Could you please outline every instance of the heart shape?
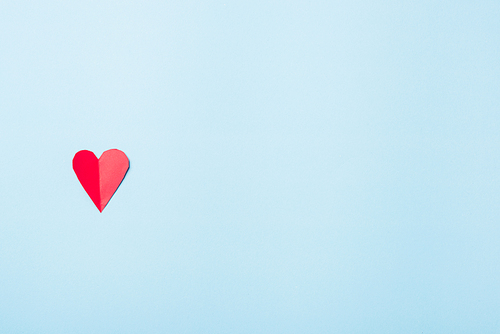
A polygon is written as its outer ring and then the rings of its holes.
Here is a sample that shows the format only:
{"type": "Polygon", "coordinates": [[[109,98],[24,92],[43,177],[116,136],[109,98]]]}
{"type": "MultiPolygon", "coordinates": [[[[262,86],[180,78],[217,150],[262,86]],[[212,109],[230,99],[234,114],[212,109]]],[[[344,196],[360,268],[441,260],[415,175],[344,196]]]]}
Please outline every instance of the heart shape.
{"type": "Polygon", "coordinates": [[[73,159],[73,168],[78,179],[89,196],[100,212],[102,212],[124,178],[129,168],[129,161],[127,157],[122,151],[116,149],[112,149],[104,152],[98,160],[93,152],[87,150],[83,150],[76,153],[73,159]]]}

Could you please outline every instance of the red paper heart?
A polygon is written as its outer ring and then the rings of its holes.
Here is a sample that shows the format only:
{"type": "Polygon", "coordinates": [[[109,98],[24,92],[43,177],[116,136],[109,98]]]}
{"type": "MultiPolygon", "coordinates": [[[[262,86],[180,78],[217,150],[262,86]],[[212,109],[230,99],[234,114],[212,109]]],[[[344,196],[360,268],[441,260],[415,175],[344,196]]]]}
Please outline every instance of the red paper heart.
{"type": "Polygon", "coordinates": [[[73,159],[73,168],[81,184],[100,212],[102,212],[122,181],[129,168],[129,161],[127,157],[122,151],[116,149],[112,149],[104,152],[98,160],[92,151],[83,150],[76,153],[73,159]]]}

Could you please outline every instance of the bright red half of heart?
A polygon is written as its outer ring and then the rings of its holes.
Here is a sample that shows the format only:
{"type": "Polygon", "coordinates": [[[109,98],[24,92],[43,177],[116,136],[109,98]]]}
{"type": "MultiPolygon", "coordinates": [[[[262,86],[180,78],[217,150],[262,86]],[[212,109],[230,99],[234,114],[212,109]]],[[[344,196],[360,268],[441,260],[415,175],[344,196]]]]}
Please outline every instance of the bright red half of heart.
{"type": "Polygon", "coordinates": [[[73,159],[73,168],[81,184],[101,213],[121,183],[129,168],[129,161],[126,155],[121,151],[117,149],[112,149],[104,152],[98,160],[93,152],[87,150],[83,150],[76,153],[73,159]]]}

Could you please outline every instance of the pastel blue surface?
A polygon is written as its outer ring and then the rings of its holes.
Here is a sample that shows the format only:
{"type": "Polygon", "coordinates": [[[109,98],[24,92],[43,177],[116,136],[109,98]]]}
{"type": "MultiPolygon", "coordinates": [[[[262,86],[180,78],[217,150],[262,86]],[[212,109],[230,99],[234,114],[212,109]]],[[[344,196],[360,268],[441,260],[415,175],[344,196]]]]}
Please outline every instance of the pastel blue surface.
{"type": "Polygon", "coordinates": [[[500,157],[500,1],[266,1],[36,2],[2,1],[0,11],[0,333],[500,333],[500,157]],[[98,155],[114,147],[127,153],[131,166],[126,178],[101,215],[75,177],[70,161],[78,150],[87,149],[98,155]]]}

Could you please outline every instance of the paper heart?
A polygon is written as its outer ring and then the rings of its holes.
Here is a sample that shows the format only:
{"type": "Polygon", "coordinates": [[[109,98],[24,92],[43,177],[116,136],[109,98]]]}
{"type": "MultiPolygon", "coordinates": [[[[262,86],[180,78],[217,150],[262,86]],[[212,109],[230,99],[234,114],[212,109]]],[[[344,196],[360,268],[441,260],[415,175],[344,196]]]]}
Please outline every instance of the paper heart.
{"type": "Polygon", "coordinates": [[[129,168],[129,161],[127,157],[122,151],[116,149],[112,149],[104,152],[98,160],[92,151],[83,150],[76,153],[73,159],[73,168],[78,179],[87,193],[90,197],[100,212],[102,212],[122,181],[129,168]]]}

